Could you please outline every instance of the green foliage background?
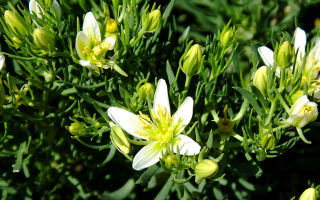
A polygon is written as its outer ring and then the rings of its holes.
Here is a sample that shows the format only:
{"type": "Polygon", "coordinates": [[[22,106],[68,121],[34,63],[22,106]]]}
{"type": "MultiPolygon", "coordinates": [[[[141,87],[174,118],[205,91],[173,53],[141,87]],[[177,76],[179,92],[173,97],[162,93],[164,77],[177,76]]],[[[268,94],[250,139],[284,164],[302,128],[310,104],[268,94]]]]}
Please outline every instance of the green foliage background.
{"type": "MultiPolygon", "coordinates": [[[[22,112],[18,113],[13,109],[0,110],[0,160],[0,187],[2,199],[150,199],[179,199],[173,192],[169,198],[166,192],[172,186],[166,182],[170,175],[161,168],[152,167],[144,173],[133,170],[130,162],[112,147],[104,144],[109,140],[109,133],[97,134],[93,140],[86,138],[80,141],[73,139],[66,128],[72,121],[69,116],[79,116],[85,106],[91,116],[95,113],[101,118],[95,110],[106,110],[108,106],[102,102],[113,91],[116,99],[124,99],[118,89],[124,88],[132,95],[136,89],[131,87],[147,76],[139,71],[147,69],[152,72],[150,80],[162,77],[167,78],[166,66],[170,63],[172,68],[176,69],[185,48],[187,38],[204,45],[208,35],[216,35],[231,19],[231,24],[235,26],[238,32],[236,39],[239,43],[233,63],[233,71],[231,76],[220,77],[217,82],[217,88],[223,88],[226,82],[239,81],[240,68],[249,73],[245,80],[250,81],[250,73],[253,52],[258,61],[257,47],[263,45],[271,46],[273,40],[280,40],[284,30],[292,35],[296,25],[309,32],[308,39],[317,34],[320,26],[315,23],[319,17],[320,1],[301,1],[289,0],[285,1],[215,0],[176,0],[173,5],[171,14],[167,19],[167,23],[162,30],[154,35],[147,35],[148,42],[143,43],[139,51],[129,50],[124,56],[121,68],[132,76],[124,77],[113,71],[104,70],[109,79],[101,77],[90,79],[91,86],[69,90],[63,87],[55,89],[49,84],[44,86],[52,89],[48,95],[42,87],[43,77],[39,82],[39,88],[34,89],[40,94],[36,97],[38,104],[33,108],[23,106],[19,108],[22,112]],[[149,182],[148,173],[158,172],[149,182]],[[102,88],[98,94],[96,88],[102,88]]],[[[289,199],[293,196],[299,196],[303,190],[313,183],[320,184],[319,168],[320,136],[315,126],[306,136],[312,141],[312,145],[307,145],[299,141],[296,146],[277,158],[269,158],[260,163],[247,162],[242,148],[230,153],[230,162],[225,170],[226,178],[214,184],[214,188],[201,184],[197,187],[186,185],[193,199],[289,199]]],[[[73,46],[77,30],[77,17],[81,18],[84,14],[92,9],[90,1],[62,0],[60,2],[68,32],[65,36],[72,38],[73,46]]],[[[72,85],[75,77],[81,77],[82,70],[70,58],[68,63],[56,62],[57,66],[63,69],[56,74],[63,77],[72,85]]],[[[216,96],[221,99],[215,108],[222,113],[224,105],[234,101],[233,110],[239,110],[242,102],[234,95],[236,91],[231,88],[225,88],[216,96]]],[[[11,60],[5,64],[9,74],[18,74],[23,61],[11,60]]],[[[171,1],[149,1],[150,6],[155,2],[160,6],[163,13],[171,1]]],[[[12,51],[1,36],[1,50],[5,52],[12,51]]],[[[38,80],[21,76],[17,82],[23,82],[22,77],[36,85],[38,80]]],[[[7,1],[1,1],[1,17],[7,7],[7,1]]],[[[44,60],[39,59],[36,66],[43,65],[44,60]]],[[[194,112],[200,111],[203,107],[196,107],[194,112]]],[[[18,1],[12,0],[15,6],[18,1]]],[[[22,2],[27,7],[27,1],[22,2]]],[[[191,86],[192,91],[197,86],[191,86]]],[[[26,65],[31,65],[25,60],[26,65]]]]}

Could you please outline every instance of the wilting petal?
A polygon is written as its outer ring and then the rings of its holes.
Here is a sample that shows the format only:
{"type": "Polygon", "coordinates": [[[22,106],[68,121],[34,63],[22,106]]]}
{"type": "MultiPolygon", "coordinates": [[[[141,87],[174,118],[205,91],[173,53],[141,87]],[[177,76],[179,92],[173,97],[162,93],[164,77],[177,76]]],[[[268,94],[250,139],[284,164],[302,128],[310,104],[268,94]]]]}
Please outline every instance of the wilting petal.
{"type": "Polygon", "coordinates": [[[294,33],[294,41],[295,53],[297,53],[298,58],[301,59],[302,59],[305,54],[305,50],[307,39],[305,31],[298,27],[297,27],[294,33]]]}
{"type": "Polygon", "coordinates": [[[261,47],[260,48],[259,46],[258,51],[263,61],[267,67],[273,66],[274,64],[274,54],[272,50],[265,46],[261,47]]]}
{"type": "Polygon", "coordinates": [[[147,139],[146,135],[144,135],[144,129],[149,128],[150,124],[142,119],[141,119],[136,115],[126,110],[119,108],[116,107],[112,107],[108,109],[108,114],[111,119],[119,126],[128,133],[134,136],[135,137],[143,139],[147,139]]]}
{"type": "Polygon", "coordinates": [[[5,56],[2,54],[0,54],[0,72],[2,70],[5,64],[5,56]]]}
{"type": "Polygon", "coordinates": [[[60,20],[61,16],[61,8],[57,0],[55,0],[53,1],[53,5],[56,15],[57,19],[60,20]]]}
{"type": "Polygon", "coordinates": [[[150,166],[158,162],[162,154],[163,148],[160,144],[159,142],[152,142],[141,149],[134,157],[132,165],[135,170],[141,170],[150,166]]]}
{"type": "Polygon", "coordinates": [[[109,43],[108,51],[109,50],[110,50],[114,49],[116,40],[114,37],[108,37],[105,39],[103,40],[109,43]]]}
{"type": "Polygon", "coordinates": [[[173,149],[174,153],[177,153],[177,148],[179,148],[179,151],[181,155],[185,155],[190,156],[199,154],[201,147],[201,146],[188,136],[184,135],[181,134],[176,137],[175,136],[173,149]]]}
{"type": "Polygon", "coordinates": [[[158,116],[158,114],[159,108],[164,109],[169,113],[169,117],[170,115],[170,107],[168,94],[167,85],[165,81],[166,80],[160,79],[158,82],[158,83],[154,97],[154,100],[153,109],[158,116]]]}
{"type": "Polygon", "coordinates": [[[85,56],[83,52],[84,52],[85,47],[89,47],[90,42],[88,37],[87,36],[84,32],[81,31],[77,33],[76,40],[76,45],[75,43],[77,53],[81,59],[85,59],[85,56]]]}
{"type": "Polygon", "coordinates": [[[185,126],[187,126],[191,119],[193,114],[193,100],[191,97],[187,97],[183,103],[180,106],[176,112],[173,116],[173,120],[172,122],[173,124],[177,122],[181,123],[182,127],[182,130],[178,132],[181,132],[185,126]]]}
{"type": "Polygon", "coordinates": [[[83,31],[88,37],[90,41],[90,43],[95,45],[101,41],[101,38],[99,26],[92,12],[88,12],[85,16],[83,24],[83,31]]]}

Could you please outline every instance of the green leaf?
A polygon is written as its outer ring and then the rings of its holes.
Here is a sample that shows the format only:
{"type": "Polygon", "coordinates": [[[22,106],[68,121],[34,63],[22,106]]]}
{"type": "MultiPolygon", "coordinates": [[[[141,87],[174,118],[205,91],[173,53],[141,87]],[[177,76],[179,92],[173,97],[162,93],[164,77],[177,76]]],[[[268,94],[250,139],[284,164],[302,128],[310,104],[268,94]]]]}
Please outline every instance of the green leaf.
{"type": "Polygon", "coordinates": [[[171,188],[173,184],[173,179],[174,175],[172,173],[171,176],[170,176],[165,184],[157,195],[154,200],[163,200],[167,199],[168,196],[171,188]]]}
{"type": "Polygon", "coordinates": [[[133,179],[129,179],[122,187],[117,190],[113,192],[104,192],[101,199],[106,200],[122,200],[129,196],[134,188],[135,187],[135,183],[133,179]]]}
{"type": "Polygon", "coordinates": [[[136,184],[143,184],[143,185],[148,183],[148,182],[154,174],[155,174],[159,167],[156,165],[154,165],[148,168],[148,169],[144,171],[136,182],[136,184]]]}
{"type": "Polygon", "coordinates": [[[239,87],[232,87],[236,90],[241,93],[242,96],[247,99],[249,103],[253,106],[254,110],[259,114],[257,115],[263,116],[263,112],[262,108],[261,108],[256,100],[249,91],[243,88],[239,87]]]}

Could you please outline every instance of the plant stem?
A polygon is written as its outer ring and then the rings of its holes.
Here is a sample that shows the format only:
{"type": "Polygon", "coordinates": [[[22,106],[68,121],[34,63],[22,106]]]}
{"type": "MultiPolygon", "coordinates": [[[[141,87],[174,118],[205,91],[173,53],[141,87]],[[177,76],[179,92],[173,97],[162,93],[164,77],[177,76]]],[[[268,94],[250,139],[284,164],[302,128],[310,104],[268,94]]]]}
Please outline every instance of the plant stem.
{"type": "Polygon", "coordinates": [[[184,100],[185,99],[190,85],[191,79],[193,77],[191,77],[187,75],[185,81],[184,91],[182,93],[182,100],[184,100]]]}

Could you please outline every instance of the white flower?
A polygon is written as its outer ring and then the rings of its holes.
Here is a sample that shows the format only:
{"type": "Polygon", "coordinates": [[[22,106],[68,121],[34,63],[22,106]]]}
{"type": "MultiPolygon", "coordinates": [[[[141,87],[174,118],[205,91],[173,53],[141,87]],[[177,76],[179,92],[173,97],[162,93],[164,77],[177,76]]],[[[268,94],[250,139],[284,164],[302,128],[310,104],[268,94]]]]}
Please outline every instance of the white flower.
{"type": "MultiPolygon", "coordinates": [[[[29,11],[31,14],[35,13],[38,18],[41,19],[42,19],[41,12],[42,14],[43,10],[39,4],[39,3],[36,2],[36,0],[30,0],[29,3],[29,11]]],[[[60,20],[61,16],[61,8],[57,0],[53,0],[53,3],[52,3],[57,19],[60,20]]],[[[37,23],[36,25],[38,26],[37,23]]]]}
{"type": "Polygon", "coordinates": [[[294,127],[301,128],[308,124],[308,123],[317,119],[318,113],[317,104],[309,101],[306,95],[302,95],[304,96],[299,97],[292,106],[288,114],[289,114],[289,118],[287,119],[287,123],[294,127]]]}
{"type": "Polygon", "coordinates": [[[130,112],[120,108],[112,107],[108,109],[108,114],[111,119],[125,131],[135,137],[149,141],[151,142],[141,149],[135,156],[133,160],[133,168],[136,170],[141,170],[150,166],[158,162],[162,155],[166,150],[167,146],[172,147],[174,152],[177,153],[177,149],[179,149],[180,154],[189,156],[196,155],[200,152],[200,145],[195,142],[194,140],[187,136],[181,134],[192,118],[193,110],[193,100],[191,97],[187,97],[172,117],[171,115],[167,87],[166,82],[162,79],[160,79],[155,93],[153,108],[151,112],[152,120],[141,112],[140,115],[136,115],[130,112]]]}
{"type": "Polygon", "coordinates": [[[105,57],[106,52],[113,49],[115,45],[115,37],[108,37],[101,41],[101,35],[98,23],[95,18],[92,12],[88,12],[85,16],[84,20],[83,25],[82,31],[78,32],[76,38],[76,43],[75,45],[77,53],[80,58],[79,62],[82,66],[90,68],[97,68],[97,66],[105,68],[109,68],[110,64],[109,60],[106,60],[105,57]]]}
{"type": "Polygon", "coordinates": [[[4,68],[5,64],[5,56],[2,54],[0,54],[0,71],[4,68]]]}

